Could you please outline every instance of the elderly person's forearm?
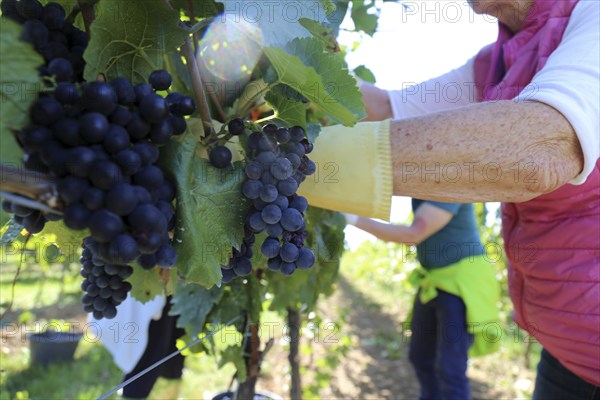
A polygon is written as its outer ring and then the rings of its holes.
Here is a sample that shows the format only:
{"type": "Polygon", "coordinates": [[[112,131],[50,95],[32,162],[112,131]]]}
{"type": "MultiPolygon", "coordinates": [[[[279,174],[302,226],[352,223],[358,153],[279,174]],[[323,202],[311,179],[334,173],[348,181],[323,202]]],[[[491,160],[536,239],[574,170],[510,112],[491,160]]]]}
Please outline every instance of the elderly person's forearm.
{"type": "Polygon", "coordinates": [[[513,202],[525,201],[554,190],[573,179],[583,169],[583,155],[575,132],[565,117],[553,108],[542,103],[528,102],[499,101],[491,103],[481,103],[455,110],[423,117],[392,122],[390,134],[394,176],[394,194],[441,201],[456,202],[494,201],[513,202]]]}

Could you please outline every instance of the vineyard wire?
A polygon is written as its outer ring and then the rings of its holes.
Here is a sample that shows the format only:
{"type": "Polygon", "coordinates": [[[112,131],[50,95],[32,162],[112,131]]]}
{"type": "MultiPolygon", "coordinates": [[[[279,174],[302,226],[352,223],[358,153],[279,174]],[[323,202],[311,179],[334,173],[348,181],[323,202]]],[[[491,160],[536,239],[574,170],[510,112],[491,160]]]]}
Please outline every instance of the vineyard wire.
{"type": "Polygon", "coordinates": [[[231,325],[242,317],[245,313],[242,313],[229,321],[219,328],[219,329],[208,334],[191,342],[181,349],[174,352],[166,356],[132,377],[129,379],[121,383],[115,387],[98,398],[97,400],[105,400],[106,398],[147,373],[157,367],[161,365],[173,357],[187,349],[215,335],[223,329],[231,325]]]}

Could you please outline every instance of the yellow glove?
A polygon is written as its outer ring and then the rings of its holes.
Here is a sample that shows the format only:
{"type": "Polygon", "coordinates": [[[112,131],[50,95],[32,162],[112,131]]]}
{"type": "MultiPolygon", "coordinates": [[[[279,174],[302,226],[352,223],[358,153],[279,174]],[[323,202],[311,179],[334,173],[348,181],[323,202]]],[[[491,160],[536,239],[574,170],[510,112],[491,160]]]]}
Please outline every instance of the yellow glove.
{"type": "Polygon", "coordinates": [[[317,173],[308,177],[300,186],[298,193],[306,197],[311,205],[327,209],[389,221],[393,188],[393,179],[389,130],[390,120],[380,122],[362,122],[351,128],[338,125],[329,127],[324,127],[315,142],[313,151],[309,156],[317,165],[317,173]]]}

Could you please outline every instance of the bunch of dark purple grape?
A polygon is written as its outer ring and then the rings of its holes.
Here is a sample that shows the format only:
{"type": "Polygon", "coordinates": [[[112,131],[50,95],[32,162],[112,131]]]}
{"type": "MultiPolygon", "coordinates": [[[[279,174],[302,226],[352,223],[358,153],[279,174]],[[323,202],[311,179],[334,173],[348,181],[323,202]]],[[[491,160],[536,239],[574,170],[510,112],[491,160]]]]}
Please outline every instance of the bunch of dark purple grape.
{"type": "MultiPolygon", "coordinates": [[[[175,188],[156,164],[159,156],[159,146],[167,143],[173,135],[180,135],[188,128],[184,116],[194,113],[195,105],[191,98],[172,92],[165,98],[155,92],[168,90],[171,84],[171,76],[163,69],[150,74],[149,83],[133,85],[125,78],[116,78],[109,83],[91,82],[82,85],[81,90],[73,83],[60,83],[53,92],[42,96],[31,106],[30,113],[31,125],[19,132],[17,137],[26,154],[24,162],[27,169],[39,171],[56,180],[58,192],[63,208],[63,219],[66,226],[74,230],[89,229],[91,236],[85,239],[82,275],[86,278],[82,287],[88,293],[84,298],[85,310],[94,313],[95,318],[112,317],[121,295],[113,296],[124,287],[131,287],[118,282],[116,276],[122,279],[131,273],[128,265],[136,261],[143,268],[150,269],[157,265],[168,269],[176,263],[176,254],[171,244],[169,232],[174,226],[174,210],[175,188]]],[[[27,216],[15,221],[24,223],[26,229],[39,233],[50,215],[31,210],[34,220],[30,225],[27,216]]]]}
{"type": "MultiPolygon", "coordinates": [[[[253,206],[246,217],[244,242],[240,251],[235,252],[228,265],[222,266],[223,282],[227,283],[236,277],[249,274],[253,268],[250,259],[252,255],[251,246],[255,240],[255,234],[265,231],[268,236],[261,245],[261,253],[268,258],[268,269],[281,271],[284,275],[291,275],[297,268],[306,269],[312,267],[315,261],[315,254],[303,245],[306,237],[304,215],[309,203],[305,198],[296,194],[298,187],[309,175],[314,174],[317,165],[307,157],[314,147],[306,138],[304,129],[300,127],[280,128],[273,124],[268,124],[259,132],[254,132],[248,137],[247,144],[248,151],[247,156],[249,161],[245,167],[245,172],[248,179],[244,182],[242,189],[243,195],[252,202],[253,206]]],[[[237,129],[244,129],[243,121],[234,119],[228,124],[229,131],[236,135],[237,129]]]]}
{"type": "Polygon", "coordinates": [[[21,39],[32,44],[37,52],[43,56],[45,64],[38,69],[41,76],[53,76],[56,82],[81,82],[85,65],[83,54],[88,42],[87,34],[74,26],[72,21],[67,20],[65,11],[61,4],[53,2],[43,5],[37,0],[3,0],[0,5],[3,17],[9,18],[23,25],[23,31],[21,39]]]}

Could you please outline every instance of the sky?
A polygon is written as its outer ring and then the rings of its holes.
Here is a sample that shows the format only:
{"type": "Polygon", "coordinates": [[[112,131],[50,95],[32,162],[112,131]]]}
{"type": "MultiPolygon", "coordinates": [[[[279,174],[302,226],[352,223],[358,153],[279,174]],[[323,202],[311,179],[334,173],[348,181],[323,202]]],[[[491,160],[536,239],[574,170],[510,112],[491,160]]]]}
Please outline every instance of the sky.
{"type": "MultiPolygon", "coordinates": [[[[497,22],[493,17],[476,15],[469,7],[466,0],[418,1],[406,1],[401,4],[388,2],[379,2],[381,11],[377,32],[371,37],[365,35],[361,36],[344,31],[340,33],[339,42],[350,47],[357,41],[361,43],[356,51],[348,55],[346,59],[351,70],[360,65],[368,67],[374,74],[377,80],[376,85],[384,89],[400,89],[411,83],[417,83],[433,78],[462,65],[486,45],[495,41],[497,34],[497,22]]],[[[392,204],[391,222],[403,222],[410,214],[410,199],[403,197],[394,197],[392,204]]],[[[374,240],[373,236],[349,225],[346,229],[346,239],[350,248],[354,251],[364,240],[374,240]]],[[[341,26],[351,30],[352,24],[345,24],[341,26]]]]}

